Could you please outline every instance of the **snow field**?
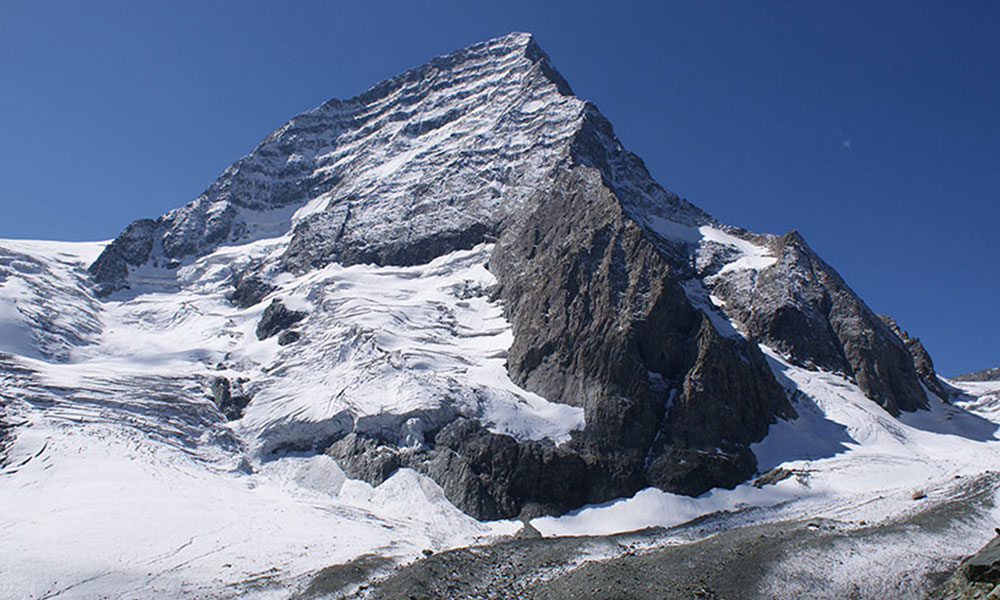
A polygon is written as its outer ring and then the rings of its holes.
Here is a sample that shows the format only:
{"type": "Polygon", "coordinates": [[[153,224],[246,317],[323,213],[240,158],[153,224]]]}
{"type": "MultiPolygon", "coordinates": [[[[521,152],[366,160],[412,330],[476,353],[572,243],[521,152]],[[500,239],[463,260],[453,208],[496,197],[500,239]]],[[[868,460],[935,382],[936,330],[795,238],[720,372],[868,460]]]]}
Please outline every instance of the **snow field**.
{"type": "MultiPolygon", "coordinates": [[[[475,416],[492,429],[523,439],[564,439],[584,422],[581,410],[551,403],[514,385],[506,374],[503,357],[513,338],[501,308],[486,293],[495,280],[485,268],[491,245],[448,254],[420,267],[330,266],[302,275],[273,275],[277,290],[257,306],[239,310],[224,299],[233,270],[254,259],[272,259],[288,240],[276,238],[223,248],[173,271],[150,271],[143,284],[96,305],[98,329],[80,337],[65,325],[43,331],[27,310],[8,313],[3,325],[19,336],[7,338],[0,394],[22,425],[0,478],[0,598],[181,597],[284,597],[322,567],[372,553],[410,561],[425,548],[437,550],[487,541],[519,529],[518,522],[479,523],[454,508],[434,482],[404,468],[378,487],[347,479],[332,458],[303,449],[350,429],[387,437],[405,446],[421,446],[425,429],[459,412],[475,416]],[[309,315],[299,325],[301,341],[281,348],[273,338],[259,342],[253,332],[265,307],[275,298],[309,315]],[[243,420],[227,424],[208,398],[208,383],[215,377],[245,378],[254,396],[243,420]]],[[[965,482],[1000,464],[1000,445],[996,440],[1000,384],[956,383],[968,395],[949,405],[931,397],[932,410],[892,418],[841,376],[798,368],[762,346],[775,374],[793,395],[798,419],[773,425],[767,438],[753,448],[762,471],[781,466],[793,474],[776,484],[757,488],[749,483],[690,499],[648,488],[629,498],[531,522],[545,535],[596,535],[678,524],[715,511],[731,511],[734,524],[791,519],[830,519],[849,527],[892,522],[922,508],[913,493],[923,491],[929,503],[945,501],[965,482]]],[[[34,256],[40,267],[5,271],[4,300],[26,306],[78,304],[74,285],[100,245],[63,245],[2,241],[9,254],[34,256]],[[31,292],[31,278],[40,272],[50,279],[54,292],[44,297],[31,292]]],[[[733,247],[729,260],[755,269],[767,254],[700,228],[688,228],[692,242],[704,239],[733,247]]],[[[972,523],[948,537],[953,554],[975,550],[991,530],[972,523]]],[[[687,289],[727,335],[739,335],[702,287],[687,289]]],[[[915,538],[904,537],[884,548],[883,557],[905,557],[915,538]]],[[[839,564],[857,570],[856,549],[847,548],[839,564]]],[[[989,508],[979,519],[996,518],[989,508]]]]}

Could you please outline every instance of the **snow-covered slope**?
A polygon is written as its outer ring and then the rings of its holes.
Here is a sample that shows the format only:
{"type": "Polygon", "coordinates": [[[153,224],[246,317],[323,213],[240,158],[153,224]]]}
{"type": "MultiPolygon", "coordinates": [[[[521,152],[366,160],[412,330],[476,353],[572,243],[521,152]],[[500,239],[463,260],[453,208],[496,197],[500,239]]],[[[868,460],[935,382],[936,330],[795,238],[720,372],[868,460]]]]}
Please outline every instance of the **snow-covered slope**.
{"type": "MultiPolygon", "coordinates": [[[[457,252],[420,267],[331,266],[300,276],[290,276],[275,293],[293,307],[312,307],[301,327],[303,345],[282,347],[273,338],[259,342],[252,332],[263,306],[240,310],[225,300],[218,274],[234,257],[272,251],[265,242],[243,247],[224,247],[178,273],[197,282],[180,292],[149,291],[127,300],[96,303],[101,332],[86,346],[75,345],[63,361],[41,359],[33,337],[13,338],[24,351],[3,354],[0,382],[6,421],[16,423],[16,437],[0,478],[0,525],[3,561],[0,598],[283,597],[306,584],[318,569],[371,553],[405,562],[426,548],[436,550],[485,541],[518,530],[517,522],[480,523],[455,509],[433,481],[403,468],[378,487],[347,478],[331,458],[307,451],[265,452],[260,445],[277,440],[303,448],[350,420],[411,435],[406,444],[421,444],[421,431],[399,426],[411,415],[461,409],[477,411],[494,428],[522,437],[563,439],[583,422],[579,409],[547,402],[512,385],[501,364],[511,333],[495,302],[482,294],[494,280],[482,267],[489,246],[457,252]],[[243,420],[228,424],[209,398],[212,377],[267,372],[243,420]]],[[[735,511],[734,524],[805,517],[871,524],[922,509],[913,492],[922,491],[933,501],[954,492],[955,478],[974,478],[1000,463],[1000,443],[995,438],[999,384],[953,382],[969,395],[951,404],[932,399],[932,410],[893,418],[842,376],[796,367],[765,347],[771,367],[794,396],[797,419],[779,423],[755,449],[762,472],[780,466],[791,475],[773,485],[717,490],[694,499],[649,488],[626,500],[531,522],[545,535],[605,534],[657,525],[668,526],[720,510],[735,511]],[[740,516],[750,506],[764,509],[740,516]]],[[[53,245],[7,240],[0,243],[10,254],[30,254],[56,278],[54,289],[70,289],[94,254],[95,245],[53,245]]],[[[971,552],[990,536],[984,524],[948,536],[941,557],[971,552]]],[[[32,332],[31,317],[19,313],[7,326],[32,332]]],[[[17,290],[36,272],[17,272],[6,279],[17,290]]],[[[931,568],[939,555],[931,554],[920,567],[931,568]]]]}
{"type": "MultiPolygon", "coordinates": [[[[871,524],[923,509],[913,492],[938,500],[956,494],[956,478],[974,479],[999,460],[1000,384],[950,382],[965,395],[941,399],[920,386],[937,380],[930,362],[919,374],[904,342],[796,235],[758,235],[721,224],[655,183],[637,158],[623,148],[595,107],[576,98],[529,35],[513,33],[440,58],[345,101],[331,101],[292,120],[227,170],[198,199],[157,219],[137,220],[112,242],[82,244],[0,239],[0,598],[287,597],[305,586],[320,568],[372,554],[398,561],[515,532],[520,521],[479,521],[468,515],[522,516],[546,535],[597,534],[678,523],[716,511],[733,511],[732,524],[816,516],[871,524]]],[[[981,546],[978,534],[965,530],[920,565],[981,546]]]]}
{"type": "Polygon", "coordinates": [[[0,352],[8,352],[40,358],[65,359],[73,346],[89,343],[101,329],[98,304],[89,292],[88,277],[79,268],[81,262],[88,264],[98,256],[107,243],[78,244],[57,242],[19,241],[15,243],[0,243],[0,334],[0,352]]]}
{"type": "MultiPolygon", "coordinates": [[[[455,253],[420,268],[332,267],[287,281],[281,295],[290,305],[321,304],[302,328],[305,343],[286,349],[252,334],[262,308],[240,310],[226,301],[215,273],[226,268],[235,250],[226,247],[178,273],[199,280],[183,292],[149,291],[129,300],[99,303],[95,320],[104,326],[83,346],[77,338],[63,360],[42,360],[32,332],[38,328],[29,309],[9,317],[5,326],[22,337],[5,337],[7,354],[0,355],[0,399],[4,420],[17,426],[0,479],[0,523],[3,563],[0,592],[2,598],[178,596],[189,597],[283,597],[319,568],[373,552],[389,558],[411,558],[421,551],[468,544],[517,526],[480,524],[451,506],[436,483],[403,468],[377,488],[345,478],[332,458],[308,452],[263,453],[263,443],[310,446],[314,436],[330,436],[345,421],[395,430],[412,415],[454,410],[452,404],[474,412],[498,429],[529,437],[564,438],[582,419],[579,409],[551,404],[512,385],[501,365],[510,333],[497,305],[481,295],[492,279],[482,267],[484,248],[455,253]],[[241,373],[269,373],[244,421],[228,424],[210,398],[210,382],[237,364],[241,373]]],[[[0,245],[13,256],[28,252],[45,268],[12,272],[4,284],[17,291],[28,287],[27,278],[44,272],[53,290],[76,290],[95,245],[50,244],[5,240],[0,245]]],[[[419,429],[410,429],[408,443],[421,444],[419,429]]],[[[9,294],[17,307],[33,299],[9,294]]]]}
{"type": "MultiPolygon", "coordinates": [[[[603,506],[583,509],[565,517],[536,519],[532,523],[546,535],[603,534],[652,526],[672,526],[717,510],[734,511],[749,507],[767,507],[766,520],[827,518],[872,524],[920,508],[913,495],[922,492],[934,498],[945,498],[957,479],[978,477],[1000,465],[1000,416],[995,409],[1000,384],[979,388],[972,384],[960,384],[966,394],[949,403],[933,398],[930,409],[893,418],[868,399],[855,385],[838,375],[796,367],[765,346],[770,364],[794,397],[798,418],[778,423],[763,441],[753,446],[761,471],[784,470],[779,480],[749,482],[732,490],[715,490],[695,499],[648,489],[631,498],[603,506]]],[[[973,540],[950,540],[969,550],[993,536],[992,529],[984,528],[973,540]]],[[[987,516],[1000,519],[1000,507],[987,516]]]]}

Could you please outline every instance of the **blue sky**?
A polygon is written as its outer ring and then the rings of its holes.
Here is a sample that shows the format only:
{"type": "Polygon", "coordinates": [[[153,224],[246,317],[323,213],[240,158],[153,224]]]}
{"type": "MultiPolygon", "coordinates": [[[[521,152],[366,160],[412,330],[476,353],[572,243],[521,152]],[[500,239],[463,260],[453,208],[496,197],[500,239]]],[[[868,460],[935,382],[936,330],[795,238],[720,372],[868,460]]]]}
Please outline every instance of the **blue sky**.
{"type": "Polygon", "coordinates": [[[532,31],[579,96],[594,101],[612,122],[624,144],[643,157],[656,180],[724,221],[758,231],[783,232],[796,228],[877,312],[889,313],[926,344],[943,374],[1000,365],[1000,206],[1000,4],[993,2],[463,2],[72,2],[0,1],[0,237],[82,240],[111,238],[134,218],[159,215],[194,198],[228,165],[293,115],[333,97],[347,97],[434,56],[512,30],[532,31]]]}

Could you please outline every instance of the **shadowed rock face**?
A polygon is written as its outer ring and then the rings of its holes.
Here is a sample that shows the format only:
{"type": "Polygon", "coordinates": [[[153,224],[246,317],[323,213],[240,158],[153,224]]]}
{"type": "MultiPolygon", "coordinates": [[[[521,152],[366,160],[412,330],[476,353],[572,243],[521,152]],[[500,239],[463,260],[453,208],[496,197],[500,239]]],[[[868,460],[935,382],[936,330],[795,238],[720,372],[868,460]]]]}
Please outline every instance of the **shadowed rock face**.
{"type": "Polygon", "coordinates": [[[947,400],[957,391],[945,385],[938,377],[931,358],[919,338],[911,337],[909,333],[901,328],[892,317],[884,315],[878,316],[903,342],[912,357],[915,369],[922,383],[937,396],[943,400],[947,400]]]}
{"type": "Polygon", "coordinates": [[[676,492],[698,494],[718,485],[732,486],[752,475],[757,464],[746,445],[762,438],[776,418],[795,414],[757,348],[741,337],[723,337],[702,312],[694,308],[678,281],[679,275],[591,168],[580,167],[557,177],[532,214],[509,226],[498,242],[489,266],[500,281],[501,291],[514,331],[514,342],[508,354],[508,370],[515,381],[549,399],[584,407],[588,427],[568,445],[581,454],[590,469],[589,502],[625,495],[651,484],[676,492]]]}
{"type": "Polygon", "coordinates": [[[150,219],[140,219],[132,223],[107,247],[93,264],[88,269],[97,284],[99,293],[105,295],[123,287],[128,274],[128,266],[137,267],[149,261],[154,244],[154,237],[159,225],[158,221],[150,219]]]}
{"type": "MultiPolygon", "coordinates": [[[[400,467],[412,467],[434,478],[456,505],[479,519],[558,512],[631,494],[648,485],[693,496],[716,486],[732,487],[755,474],[756,460],[748,446],[766,436],[770,423],[796,415],[757,345],[761,341],[799,363],[844,373],[892,414],[926,405],[918,373],[930,378],[934,367],[870,310],[798,235],[758,236],[721,225],[704,212],[657,185],[638,157],[624,149],[595,106],[577,99],[530,35],[512,34],[441,57],[344,101],[334,100],[294,118],[233,165],[195,201],[156,220],[135,221],[94,262],[90,271],[102,294],[128,287],[131,269],[146,265],[166,268],[219,247],[290,234],[286,245],[233,273],[231,302],[244,308],[258,303],[274,290],[273,276],[282,272],[303,273],[331,264],[414,265],[486,242],[495,243],[489,266],[514,334],[506,365],[515,383],[550,400],[584,408],[586,427],[561,446],[493,433],[465,414],[425,424],[426,436],[418,446],[399,447],[396,433],[354,430],[324,444],[349,475],[378,484],[400,467]],[[766,267],[724,269],[739,252],[717,247],[706,260],[690,237],[668,234],[673,226],[693,233],[706,226],[769,250],[776,260],[766,267]],[[725,301],[724,311],[691,298],[695,287],[725,301]]],[[[261,340],[284,331],[283,342],[294,343],[292,325],[306,316],[274,302],[266,309],[257,332],[261,340]]]]}

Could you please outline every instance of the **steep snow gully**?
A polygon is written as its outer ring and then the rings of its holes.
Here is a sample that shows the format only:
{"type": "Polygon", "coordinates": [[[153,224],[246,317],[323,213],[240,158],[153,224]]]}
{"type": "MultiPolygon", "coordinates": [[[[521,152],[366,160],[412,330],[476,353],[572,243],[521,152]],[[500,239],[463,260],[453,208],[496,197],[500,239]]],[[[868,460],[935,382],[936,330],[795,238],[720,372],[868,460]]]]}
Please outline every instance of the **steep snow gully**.
{"type": "Polygon", "coordinates": [[[939,571],[991,538],[995,506],[999,382],[941,380],[923,346],[887,317],[876,315],[798,234],[757,234],[723,224],[654,182],[638,157],[625,150],[595,106],[577,98],[530,35],[513,33],[440,57],[345,101],[333,100],[295,117],[230,167],[197,199],[158,218],[136,220],[111,242],[84,244],[0,239],[0,598],[275,598],[326,593],[381,597],[364,583],[431,553],[532,533],[548,538],[603,536],[661,526],[628,542],[566,545],[564,557],[523,577],[538,584],[628,556],[704,541],[730,528],[807,522],[859,537],[877,526],[893,532],[837,549],[815,576],[820,550],[777,556],[744,597],[801,597],[810,580],[830,598],[858,592],[905,599],[928,589],[939,571]],[[933,531],[910,525],[961,501],[968,509],[958,521],[933,531]],[[352,565],[362,576],[332,579],[330,565],[352,565]],[[891,561],[911,566],[904,578],[891,561]]]}

